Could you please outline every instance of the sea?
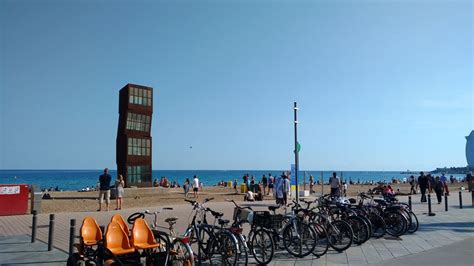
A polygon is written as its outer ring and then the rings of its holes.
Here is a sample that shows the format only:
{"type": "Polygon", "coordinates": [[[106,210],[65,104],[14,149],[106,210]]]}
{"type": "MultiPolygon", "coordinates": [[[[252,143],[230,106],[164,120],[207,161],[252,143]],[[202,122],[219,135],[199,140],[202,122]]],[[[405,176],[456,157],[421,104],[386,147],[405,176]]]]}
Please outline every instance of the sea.
{"type": "MultiPolygon", "coordinates": [[[[78,191],[87,187],[94,188],[98,181],[99,176],[103,173],[103,170],[0,170],[0,184],[22,184],[35,185],[41,189],[57,188],[63,191],[78,191]]],[[[170,181],[176,181],[181,185],[186,178],[192,179],[193,175],[197,175],[204,186],[213,186],[222,181],[226,182],[236,180],[240,183],[244,175],[247,174],[255,176],[255,180],[259,181],[264,174],[268,176],[270,173],[274,176],[282,174],[282,170],[153,170],[152,175],[153,179],[159,179],[165,175],[170,181]]],[[[350,181],[363,183],[368,182],[389,182],[395,178],[402,181],[411,175],[418,176],[418,173],[408,173],[400,171],[338,171],[337,174],[346,182],[350,181]]],[[[308,182],[310,174],[314,176],[316,180],[320,180],[322,174],[324,182],[328,182],[329,178],[333,171],[302,170],[298,172],[298,179],[299,183],[308,182]]],[[[116,170],[109,170],[114,181],[117,176],[116,170]]],[[[459,180],[463,178],[463,175],[453,175],[459,180]]]]}

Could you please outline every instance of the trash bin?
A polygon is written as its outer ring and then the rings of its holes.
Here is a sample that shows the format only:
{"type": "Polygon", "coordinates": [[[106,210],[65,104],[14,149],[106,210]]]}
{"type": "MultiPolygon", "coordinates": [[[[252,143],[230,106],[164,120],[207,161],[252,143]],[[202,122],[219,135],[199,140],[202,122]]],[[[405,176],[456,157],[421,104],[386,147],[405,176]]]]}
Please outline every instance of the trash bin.
{"type": "Polygon", "coordinates": [[[247,187],[245,183],[242,183],[240,187],[241,187],[241,193],[246,193],[247,191],[247,187]]]}
{"type": "Polygon", "coordinates": [[[38,213],[41,213],[41,209],[42,193],[38,186],[33,185],[30,187],[31,208],[31,212],[32,214],[34,210],[35,211],[38,213]]]}
{"type": "Polygon", "coordinates": [[[29,187],[25,184],[0,184],[0,216],[5,215],[18,215],[27,214],[28,208],[28,193],[29,187]]]}

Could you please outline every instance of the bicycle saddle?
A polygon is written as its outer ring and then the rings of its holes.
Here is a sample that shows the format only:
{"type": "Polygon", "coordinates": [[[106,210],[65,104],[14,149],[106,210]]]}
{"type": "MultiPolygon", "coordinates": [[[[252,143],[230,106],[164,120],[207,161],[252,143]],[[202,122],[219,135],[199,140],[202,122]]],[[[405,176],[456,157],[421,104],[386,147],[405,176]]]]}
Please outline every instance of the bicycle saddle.
{"type": "Polygon", "coordinates": [[[175,224],[178,219],[177,217],[168,217],[170,218],[166,218],[165,221],[166,223],[171,224],[175,224]]]}
{"type": "Polygon", "coordinates": [[[229,223],[230,221],[226,219],[218,219],[219,226],[220,225],[225,225],[229,223]]]}
{"type": "Polygon", "coordinates": [[[223,213],[214,211],[213,210],[209,210],[214,217],[218,218],[223,216],[223,213]]]}
{"type": "Polygon", "coordinates": [[[268,208],[270,211],[274,211],[278,209],[280,207],[278,206],[268,206],[268,208]]]}

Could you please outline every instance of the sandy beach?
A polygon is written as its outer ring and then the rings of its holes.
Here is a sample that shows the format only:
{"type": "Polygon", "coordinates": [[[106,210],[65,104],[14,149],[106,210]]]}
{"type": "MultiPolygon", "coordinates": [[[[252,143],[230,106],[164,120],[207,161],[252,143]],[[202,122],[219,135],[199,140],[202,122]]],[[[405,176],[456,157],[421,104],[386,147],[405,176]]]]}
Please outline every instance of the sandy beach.
{"type": "MultiPolygon", "coordinates": [[[[182,203],[185,198],[184,193],[182,188],[169,188],[155,187],[153,188],[129,188],[125,189],[125,195],[122,209],[141,207],[145,208],[150,207],[163,207],[169,204],[182,203]]],[[[95,211],[98,207],[98,191],[84,192],[77,192],[67,191],[65,192],[47,192],[51,195],[52,199],[42,200],[42,213],[77,212],[95,211]]],[[[211,186],[213,187],[204,187],[199,194],[199,198],[213,197],[215,202],[222,202],[228,199],[243,200],[244,193],[235,193],[234,188],[211,186]]],[[[358,192],[366,191],[376,186],[370,185],[349,185],[347,195],[354,198],[358,192]]],[[[395,191],[399,190],[401,194],[409,193],[410,189],[410,184],[394,184],[392,186],[395,191]]],[[[462,185],[467,189],[467,183],[455,183],[449,185],[450,192],[457,192],[462,185]]],[[[115,209],[115,200],[111,200],[110,210],[115,209]]],[[[321,186],[315,186],[314,190],[318,193],[321,193],[321,186]]],[[[329,186],[325,185],[324,190],[325,194],[330,192],[329,186]]],[[[273,199],[272,194],[264,198],[267,199],[273,199]]],[[[193,199],[192,193],[190,193],[188,198],[193,199]]],[[[309,190],[309,184],[306,189],[309,190]]]]}

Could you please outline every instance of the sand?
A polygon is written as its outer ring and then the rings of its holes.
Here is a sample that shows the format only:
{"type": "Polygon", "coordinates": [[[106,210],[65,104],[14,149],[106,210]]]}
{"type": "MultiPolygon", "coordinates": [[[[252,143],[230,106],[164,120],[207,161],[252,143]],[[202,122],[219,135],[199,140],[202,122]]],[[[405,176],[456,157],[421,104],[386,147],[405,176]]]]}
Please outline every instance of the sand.
{"type": "MultiPolygon", "coordinates": [[[[184,192],[182,188],[126,188],[122,209],[141,207],[143,208],[150,207],[164,207],[167,205],[171,205],[184,202],[184,192]]],[[[75,192],[68,191],[64,192],[48,192],[53,199],[42,201],[42,213],[76,212],[95,211],[98,207],[98,196],[99,192],[75,192]]],[[[234,189],[226,187],[204,187],[199,194],[199,198],[214,197],[216,202],[222,202],[226,199],[243,200],[244,194],[238,193],[236,194],[234,189]]],[[[356,196],[358,192],[366,191],[376,186],[370,185],[349,185],[347,192],[348,196],[356,196]]],[[[396,191],[398,187],[401,193],[409,193],[410,189],[410,184],[395,184],[391,186],[396,191]]],[[[460,187],[463,186],[467,189],[467,183],[457,183],[448,185],[451,193],[459,191],[460,187]]],[[[116,205],[115,200],[111,200],[110,209],[115,209],[116,205]]],[[[321,186],[315,186],[314,190],[319,194],[321,191],[321,186]]],[[[325,194],[330,192],[329,186],[325,185],[324,190],[325,194]]],[[[266,199],[273,199],[272,195],[264,197],[266,199]]],[[[189,199],[193,199],[192,191],[190,192],[189,199]]],[[[309,190],[309,184],[306,189],[309,190]]]]}

